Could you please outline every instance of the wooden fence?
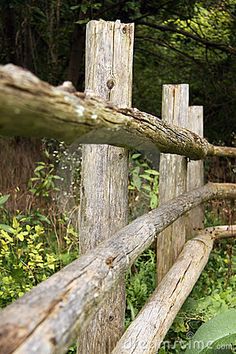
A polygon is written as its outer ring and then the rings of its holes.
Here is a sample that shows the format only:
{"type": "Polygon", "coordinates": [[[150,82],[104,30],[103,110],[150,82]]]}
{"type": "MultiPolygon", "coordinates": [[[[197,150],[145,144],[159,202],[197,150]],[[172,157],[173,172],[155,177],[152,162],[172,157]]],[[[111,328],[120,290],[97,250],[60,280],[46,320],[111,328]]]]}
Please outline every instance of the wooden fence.
{"type": "Polygon", "coordinates": [[[0,66],[0,134],[8,136],[25,136],[52,137],[69,142],[76,140],[84,144],[96,144],[83,146],[80,224],[81,257],[36,287],[0,312],[0,353],[30,354],[65,353],[71,344],[79,340],[78,353],[156,353],[164,337],[180,308],[192,289],[207,262],[215,238],[235,235],[236,227],[222,227],[202,230],[193,236],[193,227],[201,227],[202,215],[201,204],[215,198],[236,198],[236,185],[210,183],[203,185],[201,160],[208,156],[236,156],[236,149],[214,146],[202,137],[202,107],[188,107],[188,85],[165,85],[163,91],[162,120],[147,113],[126,107],[131,106],[133,32],[133,24],[127,25],[118,22],[93,21],[88,24],[86,43],[86,93],[79,93],[67,83],[59,87],[53,87],[28,72],[12,65],[0,66]],[[127,215],[128,147],[144,151],[162,151],[160,166],[160,206],[127,225],[127,215]],[[139,255],[157,239],[159,285],[140,313],[123,335],[124,303],[124,274],[139,255]],[[194,237],[186,243],[186,234],[194,237]],[[200,121],[196,127],[192,127],[192,122],[200,121]],[[169,225],[174,225],[170,231],[169,225]]]}

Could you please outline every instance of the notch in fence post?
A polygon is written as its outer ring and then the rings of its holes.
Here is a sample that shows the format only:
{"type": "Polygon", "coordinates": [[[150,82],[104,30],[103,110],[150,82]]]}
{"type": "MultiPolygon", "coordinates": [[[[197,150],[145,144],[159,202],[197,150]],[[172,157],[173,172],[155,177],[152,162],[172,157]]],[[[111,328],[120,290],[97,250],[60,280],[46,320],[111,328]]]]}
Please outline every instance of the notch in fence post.
{"type": "MultiPolygon", "coordinates": [[[[122,148],[105,145],[83,145],[82,150],[81,202],[80,207],[80,250],[82,254],[92,249],[126,225],[128,221],[128,151],[122,148]]],[[[86,58],[85,89],[92,92],[96,95],[111,101],[119,107],[126,107],[131,106],[132,86],[132,73],[134,28],[134,24],[123,24],[119,21],[113,22],[100,21],[90,21],[87,26],[86,39],[86,58]]],[[[123,333],[124,329],[125,301],[125,282],[123,278],[91,321],[87,329],[78,340],[78,346],[77,353],[84,354],[110,353],[123,333]]],[[[112,272],[112,268],[107,263],[108,271],[112,272]]]]}
{"type": "MultiPolygon", "coordinates": [[[[187,165],[186,158],[181,156],[170,154],[161,154],[160,159],[160,168],[159,195],[160,205],[185,192],[187,187],[187,165]]],[[[174,263],[182,249],[186,239],[185,220],[184,216],[175,222],[164,231],[157,236],[157,280],[158,284],[174,263]]],[[[162,110],[162,119],[164,122],[184,127],[188,127],[188,115],[189,93],[189,85],[185,84],[179,85],[163,85],[162,110]]]]}
{"type": "MultiPolygon", "coordinates": [[[[197,161],[189,161],[187,167],[187,191],[191,191],[193,189],[200,187],[204,185],[204,165],[202,160],[197,161]]],[[[204,206],[200,206],[188,212],[186,219],[186,235],[187,239],[189,239],[196,235],[197,230],[204,227],[204,206]]],[[[203,106],[190,106],[189,108],[188,129],[200,136],[203,137],[203,106]]]]}

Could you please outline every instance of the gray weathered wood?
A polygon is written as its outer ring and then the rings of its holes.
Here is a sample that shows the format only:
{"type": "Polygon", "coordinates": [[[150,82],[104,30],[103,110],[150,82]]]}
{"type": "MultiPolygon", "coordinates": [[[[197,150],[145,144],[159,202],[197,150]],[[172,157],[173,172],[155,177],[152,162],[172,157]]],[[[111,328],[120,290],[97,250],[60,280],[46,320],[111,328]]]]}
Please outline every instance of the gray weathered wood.
{"type": "Polygon", "coordinates": [[[137,219],[118,232],[111,238],[105,241],[95,249],[84,255],[36,287],[12,304],[0,312],[0,352],[6,354],[34,354],[65,353],[68,347],[76,338],[81,331],[86,327],[91,316],[95,314],[98,304],[102,302],[111,289],[116,285],[118,280],[141,253],[152,244],[156,236],[179,217],[202,202],[207,201],[212,198],[236,198],[236,186],[232,184],[209,184],[181,196],[137,219]]]}
{"type": "MultiPolygon", "coordinates": [[[[189,161],[187,165],[187,190],[189,191],[204,185],[204,170],[203,161],[189,161]]],[[[204,228],[204,210],[202,206],[200,206],[195,209],[190,211],[186,218],[186,236],[188,240],[195,235],[198,230],[204,228]]],[[[203,137],[203,106],[190,106],[188,114],[189,115],[188,120],[188,129],[200,136],[203,137]]]]}
{"type": "MultiPolygon", "coordinates": [[[[123,148],[106,145],[83,145],[82,152],[82,164],[80,218],[80,235],[79,242],[82,255],[113,235],[117,231],[126,225],[128,221],[128,151],[123,148]]],[[[134,24],[123,24],[119,21],[113,22],[100,21],[90,21],[87,26],[86,41],[85,89],[104,99],[108,100],[120,107],[127,107],[131,106],[134,24]]],[[[103,306],[92,319],[88,327],[78,340],[78,353],[103,354],[111,352],[124,331],[125,309],[125,281],[123,277],[109,296],[103,306]]]]}
{"type": "Polygon", "coordinates": [[[186,130],[166,124],[156,117],[146,113],[141,112],[136,109],[116,109],[106,102],[93,98],[86,98],[84,93],[70,93],[54,87],[40,80],[29,72],[10,64],[5,66],[0,66],[0,134],[8,136],[22,136],[51,137],[69,142],[73,142],[77,139],[82,143],[98,144],[105,143],[120,146],[132,147],[143,151],[157,148],[162,152],[184,155],[192,159],[201,159],[207,156],[236,156],[236,148],[216,147],[210,144],[205,140],[186,130]]]}
{"type": "MultiPolygon", "coordinates": [[[[160,205],[185,192],[187,187],[187,161],[185,157],[167,154],[161,154],[160,159],[159,199],[160,201],[160,205]]],[[[181,218],[159,235],[157,242],[157,280],[158,284],[174,263],[184,245],[186,239],[185,218],[181,218]]],[[[189,86],[185,84],[180,85],[163,85],[162,112],[162,120],[166,123],[186,128],[188,124],[189,86]]]]}
{"type": "Polygon", "coordinates": [[[208,260],[213,244],[210,234],[206,234],[196,237],[186,243],[175,263],[164,277],[161,282],[135,320],[131,324],[111,354],[141,354],[145,353],[152,354],[156,354],[167,332],[181,307],[193,288],[208,260]]]}
{"type": "Polygon", "coordinates": [[[198,236],[187,242],[184,247],[176,262],[165,276],[158,287],[147,302],[135,320],[131,324],[111,354],[130,354],[157,353],[160,346],[167,332],[181,307],[191,291],[207,262],[213,245],[213,241],[218,239],[236,236],[236,225],[231,226],[227,225],[225,226],[213,227],[198,231],[198,236]]]}
{"type": "MultiPolygon", "coordinates": [[[[219,240],[225,238],[227,238],[236,237],[236,225],[219,225],[221,226],[209,227],[204,229],[205,232],[210,234],[213,239],[215,240],[219,240]]],[[[200,232],[202,232],[201,230],[200,232]]]]}

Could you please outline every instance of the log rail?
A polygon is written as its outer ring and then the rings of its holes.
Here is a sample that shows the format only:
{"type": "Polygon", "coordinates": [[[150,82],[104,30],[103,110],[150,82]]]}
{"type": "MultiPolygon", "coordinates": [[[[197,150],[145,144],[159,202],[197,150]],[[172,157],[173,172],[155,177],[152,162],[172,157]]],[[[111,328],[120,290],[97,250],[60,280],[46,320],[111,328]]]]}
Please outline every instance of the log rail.
{"type": "MultiPolygon", "coordinates": [[[[236,198],[236,184],[209,184],[181,195],[158,208],[140,217],[116,233],[110,238],[39,285],[0,312],[0,353],[9,354],[32,354],[65,353],[70,345],[86,327],[89,321],[111,290],[115,288],[120,278],[140,254],[157,238],[158,234],[180,217],[197,206],[211,199],[236,198]]],[[[236,157],[236,148],[219,147],[211,144],[205,139],[188,130],[162,122],[159,118],[136,109],[119,108],[94,96],[91,92],[86,94],[77,92],[70,84],[66,83],[59,87],[54,87],[42,81],[29,72],[10,64],[5,66],[0,66],[0,134],[4,136],[20,136],[51,137],[69,142],[77,141],[81,143],[96,144],[102,143],[148,151],[157,149],[161,152],[178,154],[198,161],[208,156],[219,156],[236,157]]],[[[214,239],[220,237],[229,237],[230,230],[218,229],[205,231],[186,244],[176,263],[166,275],[144,308],[114,349],[113,353],[155,353],[183,302],[190,292],[207,261],[214,239]],[[171,289],[171,294],[168,304],[162,305],[166,295],[171,289]],[[160,313],[164,322],[159,320],[160,313]],[[145,338],[145,343],[140,339],[145,338]]]]}
{"type": "MultiPolygon", "coordinates": [[[[8,354],[15,353],[20,354],[35,353],[39,354],[64,353],[77,336],[87,325],[90,318],[96,311],[111,289],[115,287],[120,277],[134,261],[155,239],[157,235],[177,219],[196,206],[211,199],[218,198],[236,198],[236,184],[207,184],[202,187],[191,191],[178,197],[158,208],[138,218],[118,232],[112,237],[97,247],[38,285],[28,293],[1,311],[0,332],[0,353],[8,354]]],[[[199,276],[205,261],[199,265],[198,272],[195,278],[199,276]]],[[[188,293],[194,282],[191,282],[186,293],[188,293]]],[[[180,293],[178,303],[181,303],[180,293]]],[[[204,257],[207,258],[208,252],[204,257]]]]}
{"type": "Polygon", "coordinates": [[[21,136],[50,137],[69,142],[77,141],[81,143],[100,144],[107,144],[132,148],[145,151],[152,151],[156,149],[164,153],[172,153],[182,155],[194,160],[202,159],[208,156],[224,156],[231,157],[236,156],[236,148],[214,146],[205,139],[186,129],[167,124],[160,119],[150,114],[129,108],[117,108],[110,103],[93,96],[91,92],[87,94],[76,92],[65,84],[59,87],[54,87],[42,81],[30,72],[12,65],[0,66],[0,134],[7,136],[21,136]]]}

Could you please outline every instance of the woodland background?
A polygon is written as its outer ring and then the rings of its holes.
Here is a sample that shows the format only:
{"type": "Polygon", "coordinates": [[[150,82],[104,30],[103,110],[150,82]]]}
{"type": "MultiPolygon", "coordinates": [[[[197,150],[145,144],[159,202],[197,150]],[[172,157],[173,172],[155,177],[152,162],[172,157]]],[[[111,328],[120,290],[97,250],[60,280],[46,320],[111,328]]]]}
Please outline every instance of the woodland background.
{"type": "MultiPolygon", "coordinates": [[[[84,91],[84,79],[85,27],[88,21],[102,19],[111,21],[120,20],[126,23],[135,22],[135,37],[133,106],[161,117],[161,93],[163,84],[189,83],[191,105],[204,105],[204,136],[211,142],[217,145],[236,146],[236,0],[171,0],[95,1],[51,0],[18,0],[10,1],[0,0],[0,64],[12,63],[24,67],[51,84],[58,85],[67,80],[72,81],[77,90],[84,91]]],[[[69,166],[73,167],[73,197],[78,197],[80,163],[74,155],[62,141],[16,138],[0,138],[0,211],[1,215],[0,230],[0,307],[4,306],[78,256],[78,245],[76,227],[68,215],[68,209],[62,211],[57,209],[55,200],[58,189],[56,182],[62,177],[57,176],[58,166],[65,170],[69,166]]],[[[210,318],[222,308],[236,307],[235,295],[236,283],[235,267],[236,261],[234,240],[216,246],[208,265],[182,311],[178,316],[168,335],[169,339],[187,341],[189,333],[194,333],[201,323],[210,318]]],[[[149,161],[138,152],[131,152],[130,157],[130,176],[129,189],[130,219],[158,205],[158,173],[149,161]]],[[[133,319],[155,286],[155,254],[151,248],[137,260],[127,277],[127,324],[133,319]]],[[[205,161],[205,179],[216,182],[236,182],[236,160],[215,158],[205,161]]],[[[205,226],[235,222],[235,205],[216,202],[206,208],[205,226]]],[[[180,353],[178,346],[169,353],[180,353]]]]}
{"type": "MultiPolygon", "coordinates": [[[[235,79],[236,65],[236,0],[200,1],[196,0],[166,1],[135,0],[131,1],[123,0],[118,2],[113,0],[95,1],[54,0],[50,1],[22,0],[7,1],[1,0],[0,19],[0,64],[12,63],[28,69],[44,80],[56,86],[67,80],[71,80],[78,90],[84,90],[84,80],[85,24],[92,19],[114,20],[119,19],[123,22],[135,22],[135,40],[133,106],[156,115],[161,116],[161,86],[165,83],[189,83],[191,105],[204,105],[204,121],[205,137],[211,142],[230,146],[235,145],[236,117],[236,83],[235,79]]],[[[25,191],[25,183],[31,175],[34,162],[40,159],[41,141],[18,139],[0,141],[1,147],[0,154],[2,165],[0,176],[0,184],[3,193],[8,192],[18,186],[25,191]]],[[[232,174],[223,163],[224,172],[220,171],[219,160],[213,174],[217,173],[220,179],[225,178],[225,174],[232,174]]]]}

